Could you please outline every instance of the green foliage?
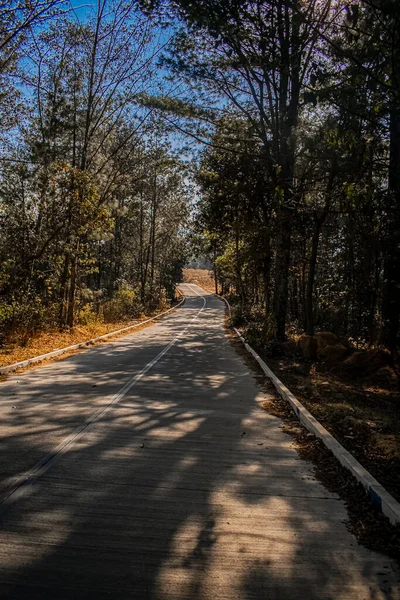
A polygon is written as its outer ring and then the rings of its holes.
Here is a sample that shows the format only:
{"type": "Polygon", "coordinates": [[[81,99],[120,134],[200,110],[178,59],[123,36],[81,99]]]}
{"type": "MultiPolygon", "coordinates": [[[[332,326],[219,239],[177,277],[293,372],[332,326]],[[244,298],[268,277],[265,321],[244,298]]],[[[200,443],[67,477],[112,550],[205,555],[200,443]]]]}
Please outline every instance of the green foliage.
{"type": "Polygon", "coordinates": [[[246,338],[249,344],[263,352],[267,350],[271,342],[276,339],[276,323],[273,314],[268,314],[267,316],[263,316],[262,320],[253,321],[249,321],[246,327],[246,338]]]}
{"type": "Polygon", "coordinates": [[[79,306],[77,313],[77,323],[85,326],[104,321],[101,315],[97,313],[92,304],[84,304],[79,306]]]}
{"type": "Polygon", "coordinates": [[[29,341],[37,332],[53,328],[56,324],[57,320],[56,313],[57,307],[53,304],[45,306],[39,297],[23,297],[18,300],[13,300],[9,303],[0,302],[0,344],[10,339],[22,345],[26,345],[29,341]]]}
{"type": "Polygon", "coordinates": [[[235,327],[241,327],[245,322],[245,316],[242,305],[238,304],[232,308],[229,321],[230,322],[230,326],[235,327]]]}
{"type": "Polygon", "coordinates": [[[153,20],[136,11],[136,4],[107,3],[95,9],[79,27],[69,15],[57,16],[57,3],[40,3],[44,10],[27,27],[23,20],[29,7],[18,3],[12,11],[7,3],[0,10],[0,38],[6,41],[0,59],[0,119],[2,123],[0,174],[0,327],[5,336],[20,319],[30,331],[56,324],[61,328],[94,319],[121,320],[165,305],[174,298],[176,284],[187,256],[200,252],[211,262],[220,290],[238,303],[233,319],[248,325],[251,336],[265,346],[276,333],[282,339],[287,324],[296,329],[330,328],[358,339],[380,340],[395,351],[400,321],[400,82],[399,3],[394,0],[373,3],[260,1],[250,3],[177,0],[171,3],[144,0],[146,11],[156,8],[163,22],[173,14],[175,35],[161,53],[153,35],[153,20]],[[205,145],[196,163],[197,145],[192,147],[190,163],[177,160],[177,131],[205,145]],[[157,59],[174,93],[154,95],[157,59]],[[197,188],[189,181],[194,171],[197,188]],[[26,52],[30,62],[19,60],[26,52]]]}
{"type": "MultiPolygon", "coordinates": [[[[135,318],[143,312],[163,305],[174,297],[176,282],[185,259],[184,229],[188,212],[189,187],[184,165],[173,155],[160,122],[149,119],[133,126],[139,108],[132,94],[132,85],[138,92],[148,76],[151,61],[147,53],[151,24],[127,7],[109,2],[106,19],[99,13],[79,29],[66,18],[53,23],[41,32],[35,47],[42,57],[38,71],[33,67],[29,76],[37,90],[14,154],[10,152],[10,159],[0,163],[0,295],[6,307],[14,302],[23,307],[30,297],[38,298],[43,309],[43,316],[36,315],[34,328],[46,327],[45,311],[50,309],[56,316],[52,323],[61,328],[74,326],[74,322],[89,323],[103,316],[107,321],[135,318]],[[93,34],[96,28],[101,32],[96,46],[93,34]],[[126,281],[129,288],[122,289],[121,281],[126,281]],[[114,24],[108,19],[115,12],[114,24]],[[137,75],[126,77],[127,70],[137,75]]],[[[3,319],[3,330],[14,336],[11,320],[3,319]]]]}
{"type": "Polygon", "coordinates": [[[197,178],[202,194],[196,226],[203,239],[214,238],[210,253],[222,291],[234,290],[238,307],[234,319],[236,323],[248,322],[250,335],[265,346],[275,331],[282,339],[287,321],[294,330],[329,329],[374,343],[382,339],[394,352],[398,343],[400,312],[400,93],[399,3],[392,0],[382,3],[314,3],[258,2],[242,5],[223,2],[218,8],[206,2],[193,3],[179,0],[175,4],[188,25],[190,39],[179,38],[169,64],[176,74],[193,83],[193,89],[212,90],[217,97],[226,99],[209,146],[204,150],[197,178]],[[284,47],[276,29],[281,9],[285,11],[287,31],[284,47]],[[273,311],[275,322],[265,324],[263,319],[273,311]],[[315,38],[306,40],[312,20],[315,38]],[[253,306],[261,307],[257,316],[249,316],[253,306]],[[317,36],[322,25],[325,34],[317,36]]]}
{"type": "Polygon", "coordinates": [[[101,307],[101,313],[105,322],[107,323],[139,318],[144,309],[139,295],[138,290],[123,289],[116,292],[113,298],[104,301],[101,307]]]}

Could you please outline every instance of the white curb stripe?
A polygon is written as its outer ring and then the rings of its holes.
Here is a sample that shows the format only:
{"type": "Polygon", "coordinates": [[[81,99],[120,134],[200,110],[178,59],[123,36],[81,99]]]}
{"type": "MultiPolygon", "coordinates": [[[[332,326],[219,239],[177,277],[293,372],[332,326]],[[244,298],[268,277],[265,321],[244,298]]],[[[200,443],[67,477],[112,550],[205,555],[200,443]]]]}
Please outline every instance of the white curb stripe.
{"type": "MultiPolygon", "coordinates": [[[[261,358],[245,340],[238,330],[233,326],[235,332],[249,353],[253,356],[260,366],[265,375],[270,379],[278,393],[284,400],[288,402],[294,412],[304,426],[316,436],[322,440],[325,445],[334,455],[344,467],[348,469],[359,482],[364,486],[373,502],[389,520],[394,525],[400,524],[400,505],[374,477],[354,458],[352,454],[345,449],[297,399],[290,391],[276,376],[261,358]]],[[[230,312],[232,311],[228,301],[223,296],[217,296],[225,302],[230,312]]]]}
{"type": "Polygon", "coordinates": [[[118,392],[111,397],[110,402],[88,418],[84,424],[80,426],[62,441],[57,447],[38,462],[28,471],[19,477],[7,491],[5,496],[0,502],[0,515],[4,513],[15,501],[23,495],[26,486],[31,483],[49,470],[65,454],[70,450],[73,446],[97,421],[126,395],[135,384],[170,350],[197,319],[206,307],[206,298],[198,294],[203,299],[203,306],[182,331],[153,359],[140,371],[126,382],[118,392]]]}
{"type": "Polygon", "coordinates": [[[60,349],[16,363],[2,367],[0,367],[0,374],[4,374],[35,363],[40,362],[46,359],[61,355],[71,350],[77,349],[88,346],[96,342],[129,330],[133,329],[150,322],[166,314],[182,305],[185,299],[182,299],[179,303],[166,311],[139,323],[123,328],[83,342],[60,349]]]}

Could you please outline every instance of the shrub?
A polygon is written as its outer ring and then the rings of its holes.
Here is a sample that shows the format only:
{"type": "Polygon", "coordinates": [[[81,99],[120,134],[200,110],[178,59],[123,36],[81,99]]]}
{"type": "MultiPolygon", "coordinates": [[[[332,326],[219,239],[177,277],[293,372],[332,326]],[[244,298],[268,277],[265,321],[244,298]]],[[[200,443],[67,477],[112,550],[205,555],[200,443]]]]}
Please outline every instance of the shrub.
{"type": "Polygon", "coordinates": [[[127,319],[134,319],[139,317],[143,311],[143,307],[139,298],[135,290],[123,289],[116,292],[113,298],[106,300],[101,307],[101,311],[105,322],[115,322],[127,319]]]}
{"type": "Polygon", "coordinates": [[[263,322],[265,318],[265,307],[260,304],[254,304],[247,310],[246,314],[246,318],[248,321],[263,322]]]}
{"type": "Polygon", "coordinates": [[[245,318],[243,309],[241,304],[237,304],[239,305],[234,306],[232,310],[231,309],[230,320],[230,325],[234,327],[238,327],[243,325],[245,322],[245,318]]]}
{"type": "Polygon", "coordinates": [[[14,300],[10,303],[0,302],[0,342],[10,341],[18,343],[25,346],[36,332],[54,327],[57,321],[57,304],[44,304],[39,297],[28,297],[17,300],[14,300]]]}
{"type": "Polygon", "coordinates": [[[89,325],[98,322],[102,322],[102,316],[97,313],[93,305],[94,304],[86,304],[81,306],[78,313],[77,322],[82,325],[89,325]]]}
{"type": "Polygon", "coordinates": [[[246,338],[249,344],[263,351],[267,351],[274,340],[276,336],[276,325],[274,317],[270,314],[261,321],[254,321],[250,322],[246,329],[246,338]]]}

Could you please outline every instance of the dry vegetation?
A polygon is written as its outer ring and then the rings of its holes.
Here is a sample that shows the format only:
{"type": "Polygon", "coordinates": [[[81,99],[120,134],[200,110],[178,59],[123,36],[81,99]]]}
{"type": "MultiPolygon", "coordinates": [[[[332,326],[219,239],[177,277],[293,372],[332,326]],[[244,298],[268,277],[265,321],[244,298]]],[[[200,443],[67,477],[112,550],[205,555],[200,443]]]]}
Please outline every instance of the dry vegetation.
{"type": "MultiPolygon", "coordinates": [[[[319,332],[314,336],[303,336],[289,335],[287,341],[268,340],[265,325],[260,321],[246,321],[242,319],[241,328],[249,344],[260,354],[271,369],[305,406],[359,461],[393,496],[400,500],[400,398],[399,375],[400,364],[382,347],[356,347],[348,340],[340,338],[331,332],[319,332]]],[[[235,325],[235,320],[240,314],[236,306],[232,312],[231,323],[235,325]]]]}
{"type": "Polygon", "coordinates": [[[397,374],[393,368],[387,367],[377,373],[360,372],[342,364],[330,365],[321,361],[311,361],[299,356],[296,345],[288,343],[284,348],[284,352],[274,357],[264,356],[265,360],[273,371],[289,388],[304,405],[378,480],[393,496],[400,500],[400,392],[397,374]]]}
{"type": "MultiPolygon", "coordinates": [[[[51,351],[63,348],[89,340],[139,323],[150,317],[143,315],[141,319],[120,321],[112,323],[95,323],[77,326],[72,330],[62,332],[55,330],[41,333],[31,338],[27,344],[23,346],[17,343],[10,343],[0,346],[0,367],[9,365],[51,352],[51,351]]],[[[133,333],[153,323],[149,323],[140,327],[133,329],[133,333]]],[[[120,337],[128,333],[122,333],[114,337],[120,337]]],[[[106,343],[113,339],[110,337],[105,340],[106,343]]],[[[66,354],[61,357],[65,358],[66,354]]]]}
{"type": "Polygon", "coordinates": [[[213,272],[209,270],[205,269],[183,269],[183,282],[188,283],[194,283],[205,289],[207,291],[214,293],[215,291],[215,285],[213,272]]]}

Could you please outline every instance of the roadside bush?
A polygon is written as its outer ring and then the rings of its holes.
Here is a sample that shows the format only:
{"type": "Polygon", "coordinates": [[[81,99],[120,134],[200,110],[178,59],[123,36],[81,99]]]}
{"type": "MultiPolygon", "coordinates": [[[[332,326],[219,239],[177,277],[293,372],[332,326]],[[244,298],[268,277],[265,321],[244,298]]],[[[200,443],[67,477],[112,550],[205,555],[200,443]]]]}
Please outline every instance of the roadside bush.
{"type": "Polygon", "coordinates": [[[42,331],[54,327],[57,321],[57,308],[56,304],[50,304],[44,305],[38,297],[32,297],[13,301],[12,303],[8,303],[0,302],[0,342],[14,342],[23,346],[27,345],[29,341],[38,331],[42,331]]]}
{"type": "Polygon", "coordinates": [[[123,289],[116,292],[112,298],[105,301],[101,307],[101,312],[104,322],[108,323],[138,318],[143,313],[143,307],[139,298],[135,290],[123,289]]]}
{"type": "Polygon", "coordinates": [[[254,322],[263,323],[265,318],[265,307],[259,304],[254,304],[247,310],[246,315],[246,320],[254,322]]]}
{"type": "Polygon", "coordinates": [[[144,297],[144,305],[143,309],[148,313],[158,310],[162,311],[167,309],[170,305],[167,294],[166,289],[162,287],[152,287],[149,285],[146,289],[144,297]]]}
{"type": "Polygon", "coordinates": [[[275,320],[272,315],[266,315],[268,316],[261,321],[251,321],[246,328],[245,335],[248,342],[251,346],[255,347],[261,351],[265,351],[268,353],[271,349],[271,344],[275,344],[276,330],[276,325],[275,320]]]}
{"type": "Polygon", "coordinates": [[[166,290],[163,288],[159,291],[158,300],[158,304],[157,309],[161,311],[164,310],[168,309],[170,307],[170,303],[168,299],[166,290]]]}
{"type": "Polygon", "coordinates": [[[97,312],[93,304],[85,304],[79,308],[79,310],[77,318],[77,322],[81,325],[90,325],[96,323],[103,322],[103,316],[97,312]]]}
{"type": "Polygon", "coordinates": [[[241,304],[238,304],[232,308],[230,316],[230,325],[234,327],[238,327],[242,326],[245,322],[245,317],[243,309],[241,304]]]}

